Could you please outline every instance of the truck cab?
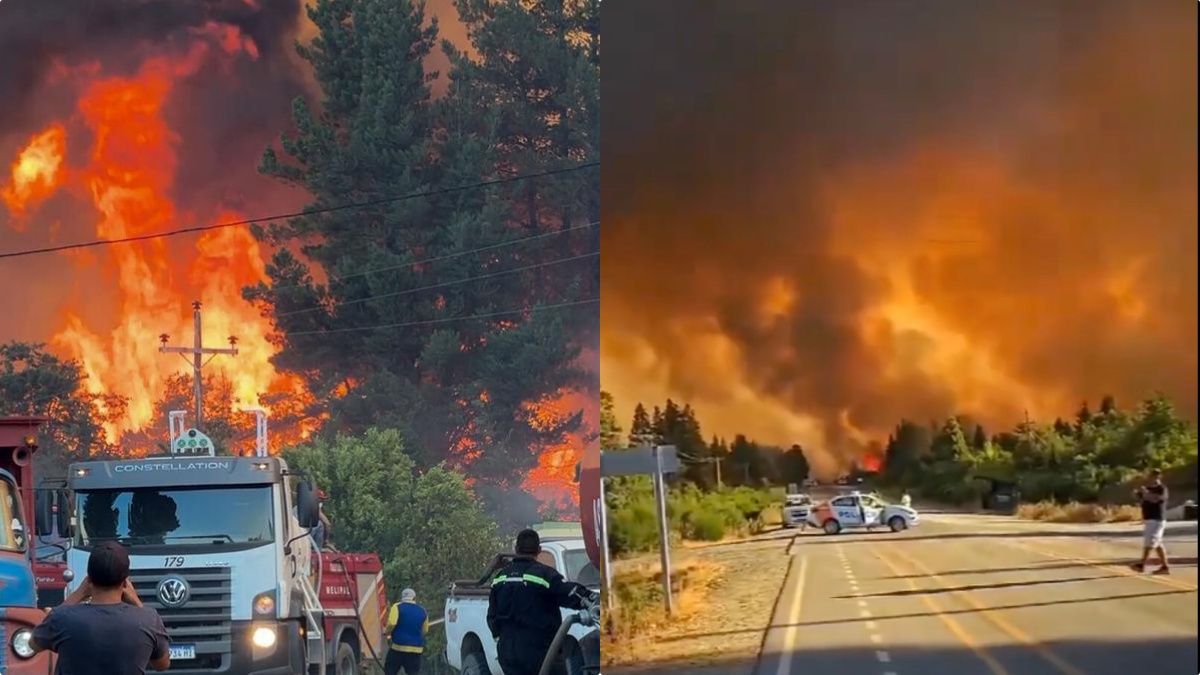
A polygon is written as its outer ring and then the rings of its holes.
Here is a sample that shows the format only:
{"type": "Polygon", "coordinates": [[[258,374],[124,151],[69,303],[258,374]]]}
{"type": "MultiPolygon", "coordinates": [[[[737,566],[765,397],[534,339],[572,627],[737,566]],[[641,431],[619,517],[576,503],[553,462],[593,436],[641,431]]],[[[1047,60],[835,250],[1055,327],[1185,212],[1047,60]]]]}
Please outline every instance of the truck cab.
{"type": "Polygon", "coordinates": [[[316,523],[317,504],[314,486],[297,478],[281,458],[217,456],[211,452],[138,459],[82,462],[70,466],[68,480],[75,508],[74,540],[67,554],[71,592],[83,579],[91,549],[99,541],[117,540],[130,551],[131,580],[145,606],[154,608],[162,617],[171,637],[171,672],[243,675],[294,675],[307,672],[323,674],[337,652],[337,645],[325,644],[324,613],[316,589],[315,551],[307,529],[316,523]]]}
{"type": "Polygon", "coordinates": [[[0,418],[0,623],[4,644],[0,646],[0,673],[11,675],[43,675],[53,671],[54,656],[47,652],[34,654],[29,642],[34,628],[41,620],[45,613],[37,607],[37,595],[32,563],[33,550],[36,546],[27,515],[32,509],[29,492],[23,489],[32,479],[32,460],[36,445],[36,430],[45,420],[41,418],[0,418]]]}

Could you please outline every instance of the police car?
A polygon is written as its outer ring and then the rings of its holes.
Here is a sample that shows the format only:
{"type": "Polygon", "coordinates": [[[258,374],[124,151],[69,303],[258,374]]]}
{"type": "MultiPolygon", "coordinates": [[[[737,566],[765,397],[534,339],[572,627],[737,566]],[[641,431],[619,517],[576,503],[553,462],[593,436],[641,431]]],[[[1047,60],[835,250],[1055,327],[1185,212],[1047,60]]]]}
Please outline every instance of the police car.
{"type": "Polygon", "coordinates": [[[886,527],[894,532],[899,532],[918,525],[920,521],[917,511],[909,507],[887,503],[875,496],[852,492],[818,504],[809,511],[808,524],[822,529],[826,534],[835,535],[847,529],[873,529],[877,527],[886,527]]]}

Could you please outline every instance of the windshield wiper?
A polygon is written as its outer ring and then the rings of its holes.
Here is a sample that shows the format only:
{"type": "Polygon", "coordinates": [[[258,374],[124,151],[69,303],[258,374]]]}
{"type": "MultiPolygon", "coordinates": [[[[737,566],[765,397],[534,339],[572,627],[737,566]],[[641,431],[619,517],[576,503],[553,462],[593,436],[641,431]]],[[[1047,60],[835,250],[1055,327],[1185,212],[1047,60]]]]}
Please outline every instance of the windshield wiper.
{"type": "Polygon", "coordinates": [[[226,534],[210,534],[208,535],[187,535],[169,536],[165,539],[201,539],[218,540],[211,543],[236,543],[232,537],[226,534]]]}

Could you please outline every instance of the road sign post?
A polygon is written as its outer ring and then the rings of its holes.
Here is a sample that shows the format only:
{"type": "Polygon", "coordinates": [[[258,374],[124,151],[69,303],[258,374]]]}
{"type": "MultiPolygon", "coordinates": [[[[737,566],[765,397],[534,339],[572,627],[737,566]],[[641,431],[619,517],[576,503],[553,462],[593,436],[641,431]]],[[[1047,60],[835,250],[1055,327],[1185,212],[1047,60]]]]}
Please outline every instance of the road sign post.
{"type": "MultiPolygon", "coordinates": [[[[601,480],[603,484],[604,477],[634,475],[651,475],[654,487],[660,538],[660,553],[663,572],[663,586],[666,611],[671,616],[674,612],[674,605],[671,580],[669,541],[669,528],[666,509],[667,493],[664,475],[678,473],[680,466],[675,446],[655,446],[601,453],[601,480]]],[[[607,515],[602,518],[602,540],[605,551],[604,556],[608,556],[607,533],[607,515]]],[[[611,576],[606,573],[606,578],[611,592],[611,576]]],[[[606,515],[606,507],[602,501],[602,508],[606,515]]]]}

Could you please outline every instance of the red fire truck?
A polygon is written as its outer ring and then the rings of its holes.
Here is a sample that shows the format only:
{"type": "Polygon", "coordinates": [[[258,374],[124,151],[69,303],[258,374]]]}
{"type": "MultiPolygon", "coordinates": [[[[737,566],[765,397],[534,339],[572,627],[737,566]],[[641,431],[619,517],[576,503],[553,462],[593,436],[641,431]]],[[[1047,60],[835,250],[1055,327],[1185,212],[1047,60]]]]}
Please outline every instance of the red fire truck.
{"type": "Polygon", "coordinates": [[[29,643],[33,628],[45,614],[36,607],[36,588],[32,566],[32,551],[37,547],[29,533],[27,514],[33,512],[32,493],[27,489],[32,483],[32,463],[37,444],[37,430],[46,420],[32,417],[0,417],[0,580],[0,626],[6,643],[0,646],[0,673],[23,675],[43,674],[53,671],[53,655],[45,652],[35,655],[29,643]]]}

